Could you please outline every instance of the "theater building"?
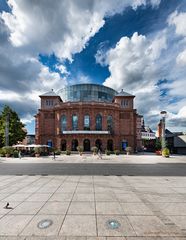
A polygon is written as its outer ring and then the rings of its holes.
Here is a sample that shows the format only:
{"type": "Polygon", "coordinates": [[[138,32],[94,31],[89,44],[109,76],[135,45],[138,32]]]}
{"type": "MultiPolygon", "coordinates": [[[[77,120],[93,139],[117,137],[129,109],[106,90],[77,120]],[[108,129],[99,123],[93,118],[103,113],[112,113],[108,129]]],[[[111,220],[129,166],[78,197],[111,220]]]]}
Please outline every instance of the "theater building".
{"type": "Polygon", "coordinates": [[[119,150],[124,150],[129,145],[134,151],[141,148],[141,117],[134,108],[133,102],[135,96],[125,92],[123,90],[119,93],[113,89],[102,85],[94,84],[78,84],[65,87],[57,92],[51,91],[40,96],[41,101],[41,105],[35,118],[36,122],[36,144],[45,144],[64,151],[66,150],[77,151],[77,146],[83,146],[85,151],[90,151],[92,146],[96,146],[103,151],[107,149],[111,151],[118,149],[119,150]]]}

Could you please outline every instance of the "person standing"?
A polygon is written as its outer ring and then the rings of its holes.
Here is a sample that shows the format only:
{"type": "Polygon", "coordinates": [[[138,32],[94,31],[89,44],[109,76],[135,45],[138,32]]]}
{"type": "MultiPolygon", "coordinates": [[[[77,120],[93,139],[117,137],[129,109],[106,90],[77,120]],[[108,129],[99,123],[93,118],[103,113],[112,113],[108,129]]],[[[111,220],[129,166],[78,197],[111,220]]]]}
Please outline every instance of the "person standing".
{"type": "Polygon", "coordinates": [[[19,154],[19,158],[20,160],[22,156],[21,155],[21,151],[19,151],[18,156],[19,154]]]}
{"type": "Polygon", "coordinates": [[[55,152],[54,150],[53,155],[53,159],[54,161],[56,157],[55,152]]]}

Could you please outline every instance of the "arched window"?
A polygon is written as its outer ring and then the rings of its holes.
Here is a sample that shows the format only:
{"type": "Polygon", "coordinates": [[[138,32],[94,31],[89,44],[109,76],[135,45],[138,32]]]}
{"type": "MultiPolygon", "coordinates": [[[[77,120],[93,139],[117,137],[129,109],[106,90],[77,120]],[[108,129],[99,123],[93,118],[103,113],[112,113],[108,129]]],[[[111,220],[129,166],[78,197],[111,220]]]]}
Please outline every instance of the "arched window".
{"type": "Polygon", "coordinates": [[[90,130],[90,116],[89,115],[85,115],[84,118],[84,130],[90,130]]]}
{"type": "Polygon", "coordinates": [[[72,118],[72,130],[77,130],[78,128],[78,116],[77,115],[73,115],[72,118]]]}
{"type": "Polygon", "coordinates": [[[67,120],[65,115],[62,115],[61,120],[61,131],[66,131],[67,129],[67,120]]]}
{"type": "Polygon", "coordinates": [[[99,114],[97,114],[96,119],[96,130],[102,130],[102,116],[99,114]]]}
{"type": "Polygon", "coordinates": [[[107,118],[107,129],[108,131],[112,131],[113,129],[113,120],[111,115],[110,114],[107,118]]]}

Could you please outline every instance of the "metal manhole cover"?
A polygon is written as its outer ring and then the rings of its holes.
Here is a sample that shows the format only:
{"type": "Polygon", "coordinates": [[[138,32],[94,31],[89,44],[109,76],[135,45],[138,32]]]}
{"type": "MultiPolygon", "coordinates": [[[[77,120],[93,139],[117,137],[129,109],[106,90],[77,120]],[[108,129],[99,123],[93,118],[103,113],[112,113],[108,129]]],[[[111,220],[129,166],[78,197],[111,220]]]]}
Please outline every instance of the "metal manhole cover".
{"type": "Polygon", "coordinates": [[[111,229],[118,229],[121,225],[117,220],[111,219],[112,220],[108,220],[106,223],[107,227],[111,229]]]}
{"type": "Polygon", "coordinates": [[[39,228],[40,229],[44,229],[50,227],[53,223],[53,221],[49,219],[45,219],[41,221],[37,224],[38,229],[39,228]]]}

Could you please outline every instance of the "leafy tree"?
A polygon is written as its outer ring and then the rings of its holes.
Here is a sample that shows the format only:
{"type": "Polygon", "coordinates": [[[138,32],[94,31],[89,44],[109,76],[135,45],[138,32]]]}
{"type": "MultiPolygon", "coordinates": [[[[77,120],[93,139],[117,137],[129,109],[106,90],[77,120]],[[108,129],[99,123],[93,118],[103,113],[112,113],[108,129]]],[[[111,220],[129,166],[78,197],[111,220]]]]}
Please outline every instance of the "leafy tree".
{"type": "Polygon", "coordinates": [[[155,144],[155,149],[157,150],[161,150],[161,140],[158,138],[157,137],[155,144]]]}
{"type": "Polygon", "coordinates": [[[25,125],[21,122],[19,117],[17,116],[19,115],[8,106],[5,105],[0,116],[0,147],[4,146],[5,144],[5,129],[7,116],[9,115],[9,144],[10,146],[17,143],[18,141],[22,141],[25,137],[26,136],[26,132],[23,129],[25,125]]]}

